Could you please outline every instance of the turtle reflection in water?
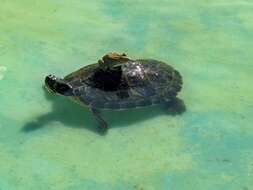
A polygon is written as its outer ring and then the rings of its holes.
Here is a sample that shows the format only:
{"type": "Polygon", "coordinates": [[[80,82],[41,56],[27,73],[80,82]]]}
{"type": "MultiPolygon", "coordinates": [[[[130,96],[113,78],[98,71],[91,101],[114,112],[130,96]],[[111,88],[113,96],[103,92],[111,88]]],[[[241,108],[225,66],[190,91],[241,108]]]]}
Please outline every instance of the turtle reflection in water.
{"type": "Polygon", "coordinates": [[[117,109],[115,110],[128,109],[160,104],[165,105],[170,109],[178,109],[178,112],[184,110],[184,104],[182,100],[176,98],[177,94],[182,88],[182,78],[178,71],[177,71],[170,66],[162,62],[151,59],[140,59],[134,60],[127,57],[126,54],[108,53],[100,60],[97,63],[86,66],[70,74],[63,78],[59,78],[53,75],[48,75],[45,79],[45,87],[51,92],[68,97],[82,105],[87,106],[90,108],[99,124],[100,129],[104,132],[106,132],[108,127],[106,121],[100,116],[100,110],[107,109],[117,109]]]}

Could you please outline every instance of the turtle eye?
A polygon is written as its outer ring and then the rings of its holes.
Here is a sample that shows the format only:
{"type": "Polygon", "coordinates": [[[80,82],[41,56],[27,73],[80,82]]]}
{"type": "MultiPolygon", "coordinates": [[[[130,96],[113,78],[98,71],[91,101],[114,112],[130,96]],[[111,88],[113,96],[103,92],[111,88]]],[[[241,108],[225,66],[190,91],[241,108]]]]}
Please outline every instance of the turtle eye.
{"type": "Polygon", "coordinates": [[[56,80],[56,77],[55,76],[50,74],[51,75],[49,75],[45,78],[47,78],[51,80],[56,80]]]}
{"type": "Polygon", "coordinates": [[[56,78],[54,78],[56,77],[52,75],[48,75],[47,77],[46,75],[45,82],[46,84],[52,88],[54,86],[56,78]]]}

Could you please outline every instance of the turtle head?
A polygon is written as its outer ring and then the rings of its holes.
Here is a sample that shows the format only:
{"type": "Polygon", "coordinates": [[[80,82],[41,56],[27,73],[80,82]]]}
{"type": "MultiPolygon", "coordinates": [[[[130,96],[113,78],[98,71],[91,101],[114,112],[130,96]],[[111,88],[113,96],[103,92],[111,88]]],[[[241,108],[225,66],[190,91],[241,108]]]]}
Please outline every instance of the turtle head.
{"type": "Polygon", "coordinates": [[[122,65],[124,63],[130,60],[125,53],[121,54],[113,52],[114,53],[109,53],[103,56],[101,61],[100,59],[99,62],[98,60],[99,66],[100,68],[104,70],[113,70],[118,67],[122,65]]]}
{"type": "Polygon", "coordinates": [[[66,96],[71,96],[72,94],[72,90],[73,90],[71,86],[67,82],[60,78],[55,77],[57,76],[52,75],[48,75],[47,77],[46,75],[45,82],[45,86],[49,92],[53,92],[52,93],[61,95],[66,96]]]}

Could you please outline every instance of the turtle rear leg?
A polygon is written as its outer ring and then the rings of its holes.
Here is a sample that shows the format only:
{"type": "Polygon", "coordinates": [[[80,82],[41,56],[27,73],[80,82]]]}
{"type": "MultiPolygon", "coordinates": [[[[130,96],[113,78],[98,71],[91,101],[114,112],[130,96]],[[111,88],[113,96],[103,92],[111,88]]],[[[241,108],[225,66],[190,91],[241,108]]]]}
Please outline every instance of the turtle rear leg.
{"type": "Polygon", "coordinates": [[[185,112],[186,111],[186,107],[184,101],[176,97],[168,99],[165,99],[163,103],[162,103],[168,112],[172,115],[179,115],[185,112]]]}
{"type": "Polygon", "coordinates": [[[91,108],[92,114],[93,112],[94,117],[98,123],[99,125],[99,131],[104,134],[105,133],[107,132],[108,128],[107,122],[102,118],[99,110],[95,108],[91,108]]]}

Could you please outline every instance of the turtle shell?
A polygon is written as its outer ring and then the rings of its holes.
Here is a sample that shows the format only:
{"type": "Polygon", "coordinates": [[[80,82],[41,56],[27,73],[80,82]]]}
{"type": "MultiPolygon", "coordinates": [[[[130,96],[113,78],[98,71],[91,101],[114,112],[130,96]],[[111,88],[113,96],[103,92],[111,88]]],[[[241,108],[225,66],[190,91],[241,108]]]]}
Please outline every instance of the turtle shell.
{"type": "Polygon", "coordinates": [[[83,67],[77,71],[67,75],[64,79],[67,83],[71,85],[73,89],[73,94],[72,98],[83,105],[100,109],[126,109],[147,106],[169,101],[174,98],[181,89],[182,83],[182,78],[178,71],[177,71],[167,64],[156,60],[148,59],[140,59],[138,60],[129,60],[124,63],[113,70],[102,70],[97,63],[83,67]]]}

